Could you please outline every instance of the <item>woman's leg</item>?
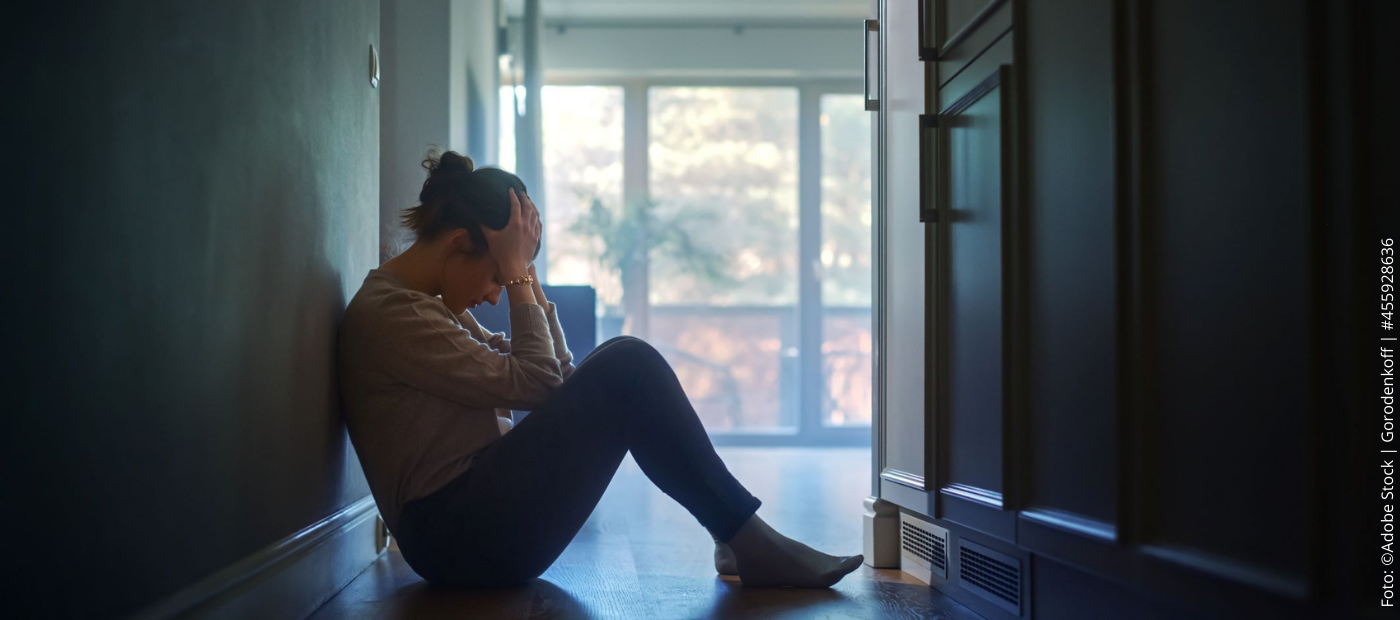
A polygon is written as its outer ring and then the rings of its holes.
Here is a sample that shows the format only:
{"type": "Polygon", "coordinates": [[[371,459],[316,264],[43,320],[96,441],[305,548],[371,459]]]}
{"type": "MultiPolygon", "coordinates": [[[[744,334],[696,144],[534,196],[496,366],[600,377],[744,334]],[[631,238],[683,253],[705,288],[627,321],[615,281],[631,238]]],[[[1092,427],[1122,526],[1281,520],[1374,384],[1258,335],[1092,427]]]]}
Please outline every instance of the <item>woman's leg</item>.
{"type": "Polygon", "coordinates": [[[761,504],[729,471],[718,455],[676,375],[665,358],[648,343],[634,337],[619,337],[604,343],[602,356],[591,369],[605,376],[604,388],[619,391],[622,404],[613,420],[620,423],[629,449],[641,469],[658,488],[681,504],[719,541],[728,540],[761,504]]]}
{"type": "Polygon", "coordinates": [[[509,432],[478,454],[460,497],[465,543],[444,571],[441,581],[482,584],[519,582],[540,575],[562,552],[597,504],[625,454],[630,450],[644,472],[660,489],[681,503],[719,540],[728,540],[761,505],[728,471],[715,452],[677,378],[662,356],[642,340],[625,337],[609,340],[587,356],[554,395],[509,432]]]}

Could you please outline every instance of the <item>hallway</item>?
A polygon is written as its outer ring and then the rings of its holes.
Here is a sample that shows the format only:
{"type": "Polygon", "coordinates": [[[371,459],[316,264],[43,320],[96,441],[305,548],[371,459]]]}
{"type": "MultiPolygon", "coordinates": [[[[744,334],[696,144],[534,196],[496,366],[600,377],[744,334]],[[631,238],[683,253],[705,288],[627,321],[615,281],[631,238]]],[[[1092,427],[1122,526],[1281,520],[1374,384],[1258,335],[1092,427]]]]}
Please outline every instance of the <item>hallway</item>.
{"type": "MultiPolygon", "coordinates": [[[[457,618],[465,615],[496,618],[869,618],[873,617],[973,619],[980,616],[898,570],[879,570],[864,566],[829,590],[744,589],[735,577],[718,577],[713,570],[711,539],[684,509],[655,488],[628,455],[595,512],[560,559],[540,578],[525,587],[480,591],[431,588],[409,569],[397,552],[389,551],[312,616],[312,620],[392,618],[457,618]]],[[[765,502],[759,513],[776,527],[820,550],[835,553],[858,553],[861,545],[861,520],[855,510],[869,493],[869,453],[868,449],[748,448],[726,447],[718,450],[732,472],[765,502]]]]}
{"type": "MultiPolygon", "coordinates": [[[[265,0],[215,3],[153,1],[17,4],[18,79],[7,90],[13,281],[6,310],[9,404],[0,429],[0,527],[14,535],[0,618],[912,618],[1207,620],[1399,617],[1396,390],[1400,200],[1400,2],[1380,0],[265,0]],[[548,449],[517,449],[494,483],[448,488],[470,456],[546,403],[588,353],[619,334],[646,341],[658,357],[623,366],[587,398],[699,424],[776,531],[828,554],[863,555],[865,563],[826,591],[749,588],[714,571],[712,539],[689,512],[655,487],[629,456],[595,508],[601,477],[583,494],[560,478],[597,447],[572,426],[548,449]],[[489,509],[473,531],[514,544],[481,564],[501,583],[530,549],[563,549],[569,532],[525,522],[569,505],[592,515],[551,568],[523,587],[489,590],[429,587],[386,542],[384,523],[450,549],[428,524],[464,496],[489,509]],[[431,495],[436,501],[403,526],[403,506],[431,495]],[[526,480],[526,458],[557,467],[526,480]]],[[[750,582],[823,583],[837,571],[748,520],[766,543],[739,538],[750,582]]],[[[675,453],[675,435],[603,423],[586,430],[675,453]]],[[[678,476],[691,491],[717,479],[713,460],[700,476],[678,476]]]]}

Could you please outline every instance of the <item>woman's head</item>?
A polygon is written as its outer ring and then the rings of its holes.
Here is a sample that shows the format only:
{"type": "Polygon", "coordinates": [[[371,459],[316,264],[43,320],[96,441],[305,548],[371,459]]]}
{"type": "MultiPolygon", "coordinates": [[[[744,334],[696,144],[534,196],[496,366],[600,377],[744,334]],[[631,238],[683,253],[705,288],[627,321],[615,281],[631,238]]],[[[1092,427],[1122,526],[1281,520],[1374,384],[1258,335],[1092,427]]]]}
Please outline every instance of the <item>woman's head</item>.
{"type": "Polygon", "coordinates": [[[471,159],[452,151],[446,151],[439,155],[431,151],[422,163],[428,174],[419,195],[419,203],[404,213],[404,223],[415,234],[419,245],[433,246],[440,251],[444,259],[442,278],[442,298],[453,311],[459,313],[466,308],[486,301],[496,304],[501,288],[497,266],[491,254],[481,227],[500,230],[506,227],[511,213],[509,190],[513,188],[519,195],[527,192],[524,183],[515,175],[497,168],[475,168],[471,159]]]}

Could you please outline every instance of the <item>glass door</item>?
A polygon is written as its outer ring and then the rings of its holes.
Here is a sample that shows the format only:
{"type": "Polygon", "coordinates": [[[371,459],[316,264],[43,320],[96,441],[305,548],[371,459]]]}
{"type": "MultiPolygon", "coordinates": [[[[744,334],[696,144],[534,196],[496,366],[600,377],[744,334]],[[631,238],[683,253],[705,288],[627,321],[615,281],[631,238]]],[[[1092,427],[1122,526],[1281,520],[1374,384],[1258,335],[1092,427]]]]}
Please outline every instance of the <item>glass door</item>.
{"type": "Polygon", "coordinates": [[[717,434],[793,434],[799,427],[797,314],[798,288],[798,89],[789,87],[652,87],[649,92],[649,169],[656,234],[675,239],[653,251],[650,278],[650,340],[670,361],[707,429],[717,434]]]}
{"type": "MultiPolygon", "coordinates": [[[[599,291],[599,342],[623,332],[645,338],[668,359],[716,445],[869,445],[872,408],[872,285],[871,118],[857,84],[811,82],[773,85],[550,85],[542,96],[547,195],[545,234],[549,284],[589,284],[599,291]],[[629,194],[649,197],[634,204],[623,204],[629,194]],[[629,193],[640,178],[645,191],[629,193]]],[[[501,161],[508,167],[514,150],[503,138],[501,161]]],[[[503,87],[503,104],[516,94],[503,87]]]]}
{"type": "Polygon", "coordinates": [[[820,96],[821,169],[821,236],[819,260],[822,308],[822,331],[821,352],[824,389],[820,423],[827,427],[867,427],[871,424],[873,399],[872,353],[873,349],[872,296],[871,114],[864,109],[864,98],[858,94],[824,94],[820,96]]]}

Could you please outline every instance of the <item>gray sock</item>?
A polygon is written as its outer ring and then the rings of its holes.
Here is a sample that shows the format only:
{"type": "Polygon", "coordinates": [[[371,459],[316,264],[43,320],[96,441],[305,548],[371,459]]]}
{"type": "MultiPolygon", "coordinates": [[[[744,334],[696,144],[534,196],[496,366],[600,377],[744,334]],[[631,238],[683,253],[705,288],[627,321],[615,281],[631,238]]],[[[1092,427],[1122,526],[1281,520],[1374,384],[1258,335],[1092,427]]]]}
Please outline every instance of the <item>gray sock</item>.
{"type": "MultiPolygon", "coordinates": [[[[834,556],[819,552],[806,545],[782,535],[754,514],[738,531],[726,545],[732,552],[738,574],[745,587],[790,587],[829,588],[863,563],[863,555],[847,556],[834,556]]],[[[717,544],[716,564],[719,571],[720,550],[717,544]]]]}
{"type": "Polygon", "coordinates": [[[736,575],[738,574],[736,561],[732,549],[725,543],[720,541],[712,532],[711,536],[715,543],[714,558],[715,566],[717,573],[724,575],[736,575]]]}

